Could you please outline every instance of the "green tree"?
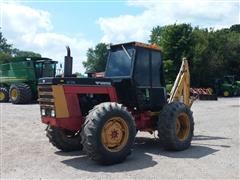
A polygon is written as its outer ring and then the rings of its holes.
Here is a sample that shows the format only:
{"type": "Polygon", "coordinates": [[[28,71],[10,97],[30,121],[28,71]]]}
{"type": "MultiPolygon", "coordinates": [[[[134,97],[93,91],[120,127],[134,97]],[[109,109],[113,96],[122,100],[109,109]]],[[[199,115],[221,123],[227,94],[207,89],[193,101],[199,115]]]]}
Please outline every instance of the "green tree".
{"type": "Polygon", "coordinates": [[[0,32],[0,61],[1,63],[6,62],[7,59],[11,57],[12,47],[12,45],[7,43],[7,39],[3,37],[1,30],[0,32]]]}
{"type": "Polygon", "coordinates": [[[231,32],[235,32],[240,33],[240,24],[235,24],[231,26],[230,29],[231,32]]]}
{"type": "Polygon", "coordinates": [[[239,77],[240,77],[240,32],[239,30],[237,34],[237,32],[233,32],[229,33],[225,46],[225,47],[224,51],[225,49],[224,58],[228,61],[224,61],[224,65],[223,65],[225,68],[228,67],[227,70],[227,74],[231,75],[235,75],[239,77]]]}
{"type": "Polygon", "coordinates": [[[16,48],[12,50],[12,53],[14,57],[41,57],[41,54],[30,51],[22,51],[18,49],[17,50],[16,48]]]}
{"type": "Polygon", "coordinates": [[[197,26],[193,31],[193,38],[194,44],[192,50],[193,56],[190,67],[191,78],[191,82],[192,86],[196,86],[197,87],[199,86],[208,80],[212,70],[212,67],[210,67],[210,60],[208,55],[209,49],[208,51],[209,41],[209,33],[207,29],[199,29],[197,26]]]}
{"type": "Polygon", "coordinates": [[[155,28],[154,26],[151,32],[149,43],[154,44],[154,43],[160,46],[162,42],[161,41],[163,37],[163,32],[164,34],[165,27],[157,26],[155,28]]]}
{"type": "Polygon", "coordinates": [[[93,48],[89,48],[87,52],[87,60],[83,62],[84,67],[85,67],[87,72],[101,72],[105,70],[106,63],[108,54],[107,46],[108,45],[104,43],[100,43],[96,45],[94,49],[93,48]]]}
{"type": "Polygon", "coordinates": [[[163,63],[164,63],[164,67],[165,81],[168,83],[173,83],[175,78],[176,78],[175,71],[174,67],[173,62],[172,60],[164,60],[163,63]]]}
{"type": "Polygon", "coordinates": [[[167,82],[174,81],[174,72],[177,73],[179,69],[182,57],[187,57],[189,61],[191,77],[191,82],[192,86],[197,87],[209,87],[214,86],[214,82],[216,78],[221,78],[225,75],[240,75],[240,25],[238,24],[233,25],[229,28],[225,28],[217,30],[212,29],[214,28],[206,29],[201,29],[198,27],[193,28],[188,24],[174,24],[161,27],[159,26],[153,28],[152,31],[149,42],[158,44],[163,50],[164,58],[165,71],[165,75],[167,82]]]}
{"type": "Polygon", "coordinates": [[[192,50],[191,50],[193,42],[192,33],[193,28],[192,28],[190,24],[184,24],[177,24],[169,25],[161,27],[159,26],[155,27],[152,29],[149,42],[153,44],[154,43],[161,47],[163,51],[163,57],[164,63],[169,65],[166,67],[170,67],[170,70],[165,71],[165,76],[167,80],[167,84],[169,82],[173,82],[175,78],[181,64],[181,60],[183,57],[187,57],[189,59],[193,58],[192,57],[192,50]],[[169,62],[164,62],[167,61],[169,62]]]}
{"type": "Polygon", "coordinates": [[[2,53],[11,54],[12,50],[12,45],[7,43],[7,39],[3,37],[1,30],[0,32],[0,53],[2,53]]]}
{"type": "Polygon", "coordinates": [[[240,46],[240,42],[239,40],[240,34],[236,31],[231,30],[231,28],[226,28],[218,30],[210,29],[211,30],[195,28],[193,32],[194,41],[193,50],[193,54],[191,70],[191,77],[193,86],[204,87],[214,86],[214,82],[216,78],[221,78],[225,75],[238,75],[240,72],[240,50],[239,52],[240,46]]]}
{"type": "Polygon", "coordinates": [[[180,65],[182,57],[188,57],[186,58],[192,57],[191,52],[191,48],[193,43],[192,34],[192,29],[193,29],[190,24],[172,24],[174,25],[170,25],[164,26],[163,27],[157,26],[158,27],[152,29],[152,35],[151,33],[149,42],[151,43],[155,43],[160,46],[163,50],[164,58],[164,60],[169,59],[170,59],[174,61],[174,65],[180,65]]]}
{"type": "Polygon", "coordinates": [[[4,63],[8,62],[9,59],[13,57],[40,57],[42,56],[38,53],[37,53],[30,51],[23,51],[16,48],[13,48],[12,45],[7,43],[7,39],[5,37],[4,38],[2,33],[0,30],[0,63],[4,63]]]}

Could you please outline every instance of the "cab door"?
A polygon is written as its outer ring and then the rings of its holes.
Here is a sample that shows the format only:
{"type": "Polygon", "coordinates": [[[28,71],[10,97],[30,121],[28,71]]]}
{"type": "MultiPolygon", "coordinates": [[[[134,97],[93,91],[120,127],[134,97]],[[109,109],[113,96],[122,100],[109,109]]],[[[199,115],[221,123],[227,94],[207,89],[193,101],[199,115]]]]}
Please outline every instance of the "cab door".
{"type": "Polygon", "coordinates": [[[35,72],[37,80],[38,79],[42,77],[44,76],[42,76],[43,74],[43,63],[41,62],[36,62],[34,63],[35,67],[35,72]]]}
{"type": "Polygon", "coordinates": [[[161,52],[159,51],[152,50],[150,55],[151,62],[150,60],[151,72],[151,89],[150,93],[151,109],[155,111],[157,111],[163,107],[166,104],[167,100],[166,96],[165,83],[163,69],[163,65],[161,56],[161,52]]]}
{"type": "Polygon", "coordinates": [[[150,68],[150,52],[148,49],[139,47],[136,47],[137,51],[136,52],[136,56],[134,64],[134,72],[133,77],[136,89],[136,97],[138,105],[138,108],[141,110],[150,109],[151,105],[150,97],[151,87],[150,68]]]}
{"type": "Polygon", "coordinates": [[[156,111],[162,108],[162,107],[166,102],[166,95],[164,82],[163,71],[161,55],[160,51],[155,51],[155,50],[138,47],[137,50],[134,69],[134,81],[136,89],[136,95],[139,109],[142,110],[152,110],[156,111]]]}

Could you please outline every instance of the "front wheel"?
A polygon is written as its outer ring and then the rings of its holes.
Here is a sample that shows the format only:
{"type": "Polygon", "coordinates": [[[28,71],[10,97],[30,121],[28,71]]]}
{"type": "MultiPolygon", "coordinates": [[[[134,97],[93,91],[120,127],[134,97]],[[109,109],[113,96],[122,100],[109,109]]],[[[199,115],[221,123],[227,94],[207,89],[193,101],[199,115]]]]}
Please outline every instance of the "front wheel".
{"type": "Polygon", "coordinates": [[[83,147],[86,152],[90,158],[102,164],[113,164],[121,162],[126,159],[127,156],[130,155],[133,146],[136,133],[136,128],[135,123],[132,116],[123,105],[116,103],[106,102],[108,103],[102,103],[94,107],[90,112],[86,118],[81,134],[83,147]]]}
{"type": "Polygon", "coordinates": [[[46,130],[47,134],[46,135],[49,139],[50,143],[57,148],[65,152],[73,151],[78,150],[82,150],[81,139],[79,132],[72,132],[61,128],[48,125],[46,130]]]}
{"type": "Polygon", "coordinates": [[[9,97],[7,88],[1,87],[0,90],[0,102],[8,102],[9,101],[9,97]]]}
{"type": "Polygon", "coordinates": [[[227,90],[224,90],[226,91],[223,91],[223,95],[224,97],[228,97],[232,94],[227,90]]]}
{"type": "Polygon", "coordinates": [[[191,144],[191,142],[193,135],[194,127],[194,123],[192,113],[190,109],[184,104],[180,102],[172,102],[172,103],[165,105],[160,113],[158,124],[158,135],[163,145],[166,149],[174,150],[178,151],[187,149],[191,144]]]}

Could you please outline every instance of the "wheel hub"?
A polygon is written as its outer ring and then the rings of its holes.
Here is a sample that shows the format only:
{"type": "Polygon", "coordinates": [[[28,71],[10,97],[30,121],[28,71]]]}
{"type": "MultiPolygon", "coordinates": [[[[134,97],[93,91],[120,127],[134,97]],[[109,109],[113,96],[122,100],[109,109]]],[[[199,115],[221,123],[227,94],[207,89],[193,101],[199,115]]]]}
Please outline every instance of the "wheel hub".
{"type": "Polygon", "coordinates": [[[190,120],[187,114],[186,113],[182,113],[177,117],[176,124],[176,134],[179,140],[182,141],[186,140],[188,138],[190,131],[190,120]]]}
{"type": "Polygon", "coordinates": [[[224,96],[227,97],[229,96],[229,92],[228,91],[224,91],[224,96]]]}
{"type": "Polygon", "coordinates": [[[118,138],[118,133],[119,135],[118,131],[114,130],[113,132],[112,130],[112,137],[110,138],[114,139],[118,138]]]}
{"type": "Polygon", "coordinates": [[[11,93],[11,98],[14,100],[16,100],[18,96],[18,91],[16,89],[12,89],[10,95],[11,93]]]}
{"type": "Polygon", "coordinates": [[[119,151],[124,147],[127,142],[129,134],[128,127],[125,121],[120,117],[116,117],[109,119],[104,125],[101,135],[102,142],[105,148],[110,151],[114,152],[119,151]]]}
{"type": "Polygon", "coordinates": [[[0,99],[1,101],[4,100],[5,96],[6,95],[2,92],[0,92],[0,99]]]}

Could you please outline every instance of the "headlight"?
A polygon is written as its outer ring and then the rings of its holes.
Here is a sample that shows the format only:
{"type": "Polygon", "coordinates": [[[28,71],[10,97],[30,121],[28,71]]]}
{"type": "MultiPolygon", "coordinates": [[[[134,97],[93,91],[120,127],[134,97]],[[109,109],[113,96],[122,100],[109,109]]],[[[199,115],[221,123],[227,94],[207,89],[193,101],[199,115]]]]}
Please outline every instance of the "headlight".
{"type": "Polygon", "coordinates": [[[55,110],[51,110],[51,117],[55,117],[55,110]]]}
{"type": "Polygon", "coordinates": [[[41,115],[44,116],[46,115],[46,110],[45,109],[41,109],[41,115]]]}

